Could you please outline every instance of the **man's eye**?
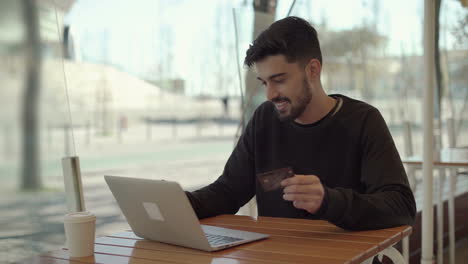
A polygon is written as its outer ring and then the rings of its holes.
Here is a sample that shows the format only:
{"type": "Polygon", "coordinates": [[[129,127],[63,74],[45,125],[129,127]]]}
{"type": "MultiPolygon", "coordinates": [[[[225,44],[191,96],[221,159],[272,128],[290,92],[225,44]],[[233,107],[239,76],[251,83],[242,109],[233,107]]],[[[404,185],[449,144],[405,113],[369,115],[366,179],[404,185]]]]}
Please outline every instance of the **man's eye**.
{"type": "Polygon", "coordinates": [[[286,80],[282,79],[278,79],[280,80],[273,80],[274,82],[279,84],[284,82],[286,80]]]}

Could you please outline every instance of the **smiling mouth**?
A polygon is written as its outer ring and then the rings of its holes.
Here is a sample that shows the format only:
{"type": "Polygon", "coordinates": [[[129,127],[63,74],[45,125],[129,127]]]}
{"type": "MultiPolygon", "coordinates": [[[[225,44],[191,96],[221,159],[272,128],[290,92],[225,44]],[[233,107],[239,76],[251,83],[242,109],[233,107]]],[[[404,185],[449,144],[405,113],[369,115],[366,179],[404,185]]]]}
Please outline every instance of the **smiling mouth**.
{"type": "Polygon", "coordinates": [[[287,106],[288,106],[288,102],[287,101],[283,101],[281,102],[275,103],[275,106],[277,110],[281,112],[286,110],[287,106]]]}

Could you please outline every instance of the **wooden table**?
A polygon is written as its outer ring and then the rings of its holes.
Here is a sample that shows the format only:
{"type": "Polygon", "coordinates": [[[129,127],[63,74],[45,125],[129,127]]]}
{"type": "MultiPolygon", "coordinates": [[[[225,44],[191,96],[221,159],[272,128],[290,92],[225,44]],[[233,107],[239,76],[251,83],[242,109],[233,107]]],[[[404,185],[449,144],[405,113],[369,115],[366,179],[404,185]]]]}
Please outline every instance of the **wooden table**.
{"type": "Polygon", "coordinates": [[[79,258],[70,258],[66,249],[62,249],[37,256],[27,263],[45,264],[80,263],[104,263],[115,264],[126,263],[143,264],[166,263],[200,263],[235,264],[250,263],[254,264],[279,263],[324,263],[328,264],[341,263],[361,263],[365,261],[398,242],[411,233],[412,227],[406,226],[368,231],[346,231],[326,221],[282,218],[261,217],[257,220],[247,216],[225,215],[201,220],[202,224],[212,225],[270,234],[270,238],[211,253],[166,244],[142,239],[137,237],[131,232],[123,232],[95,239],[95,255],[91,257],[79,258]]]}

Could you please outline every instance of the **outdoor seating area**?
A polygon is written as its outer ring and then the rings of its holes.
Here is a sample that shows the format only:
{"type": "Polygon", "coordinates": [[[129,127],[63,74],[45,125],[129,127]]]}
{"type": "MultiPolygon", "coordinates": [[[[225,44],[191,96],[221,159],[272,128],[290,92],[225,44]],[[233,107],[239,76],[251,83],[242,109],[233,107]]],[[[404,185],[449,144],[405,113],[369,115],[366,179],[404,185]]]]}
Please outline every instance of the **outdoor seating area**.
{"type": "Polygon", "coordinates": [[[99,0],[8,0],[0,2],[0,201],[0,264],[75,263],[246,263],[444,264],[466,264],[468,253],[468,0],[349,0],[99,0]],[[109,178],[119,182],[112,188],[109,178]]]}

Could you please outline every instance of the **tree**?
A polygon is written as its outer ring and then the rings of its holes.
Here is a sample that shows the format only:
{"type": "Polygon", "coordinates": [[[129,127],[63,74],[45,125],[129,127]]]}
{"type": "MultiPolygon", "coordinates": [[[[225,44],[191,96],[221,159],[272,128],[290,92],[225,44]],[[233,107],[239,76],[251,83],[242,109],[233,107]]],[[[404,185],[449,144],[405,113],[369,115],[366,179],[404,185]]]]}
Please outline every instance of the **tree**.
{"type": "MultiPolygon", "coordinates": [[[[468,108],[468,91],[466,88],[466,83],[468,83],[468,77],[466,73],[468,70],[468,64],[467,60],[468,54],[467,50],[468,44],[468,13],[464,10],[458,14],[455,25],[451,27],[451,33],[455,40],[454,49],[459,49],[457,56],[450,59],[453,60],[453,70],[446,69],[445,79],[447,95],[450,103],[456,97],[463,97],[463,104],[458,113],[458,121],[455,130],[455,143],[460,133],[465,119],[463,117],[465,112],[468,108]]],[[[446,60],[449,60],[448,55],[446,51],[446,60]]],[[[455,120],[455,111],[452,110],[455,120]]],[[[451,103],[452,108],[453,108],[453,104],[451,103]]]]}
{"type": "MultiPolygon", "coordinates": [[[[323,27],[320,40],[324,59],[324,70],[327,72],[326,77],[332,77],[332,73],[339,70],[345,65],[350,79],[350,89],[354,89],[356,84],[355,80],[357,71],[363,72],[363,86],[360,87],[364,95],[371,97],[372,93],[372,86],[367,83],[370,79],[369,69],[366,65],[370,56],[368,54],[373,54],[385,43],[386,38],[370,27],[371,26],[364,25],[351,29],[339,31],[329,31],[323,27]]],[[[331,78],[327,79],[328,88],[332,90],[331,78]]]]}
{"type": "Polygon", "coordinates": [[[38,17],[38,12],[35,0],[22,0],[23,13],[23,17],[26,30],[25,38],[26,60],[26,75],[25,88],[22,106],[22,148],[22,179],[21,188],[30,190],[35,189],[39,189],[42,185],[40,174],[40,166],[38,157],[39,149],[39,142],[38,138],[39,131],[38,127],[39,117],[39,103],[40,81],[42,61],[41,60],[41,50],[38,17]]]}
{"type": "MultiPolygon", "coordinates": [[[[253,2],[255,14],[254,15],[253,40],[264,30],[271,24],[274,22],[275,12],[276,12],[277,0],[257,0],[253,2]]],[[[243,116],[244,120],[245,120],[242,125],[245,125],[252,115],[254,111],[259,104],[264,99],[263,95],[259,89],[258,90],[259,86],[256,79],[256,76],[252,69],[249,69],[246,76],[246,91],[245,95],[246,97],[243,116]],[[261,100],[258,99],[260,96],[261,100]]]]}
{"type": "Polygon", "coordinates": [[[442,147],[442,136],[441,132],[442,126],[441,121],[441,103],[442,93],[444,89],[443,85],[441,65],[439,37],[440,33],[440,20],[441,0],[435,0],[435,32],[434,36],[435,40],[434,56],[435,64],[435,77],[436,82],[434,94],[434,120],[436,120],[435,129],[440,132],[435,134],[435,148],[439,151],[442,147]]]}

